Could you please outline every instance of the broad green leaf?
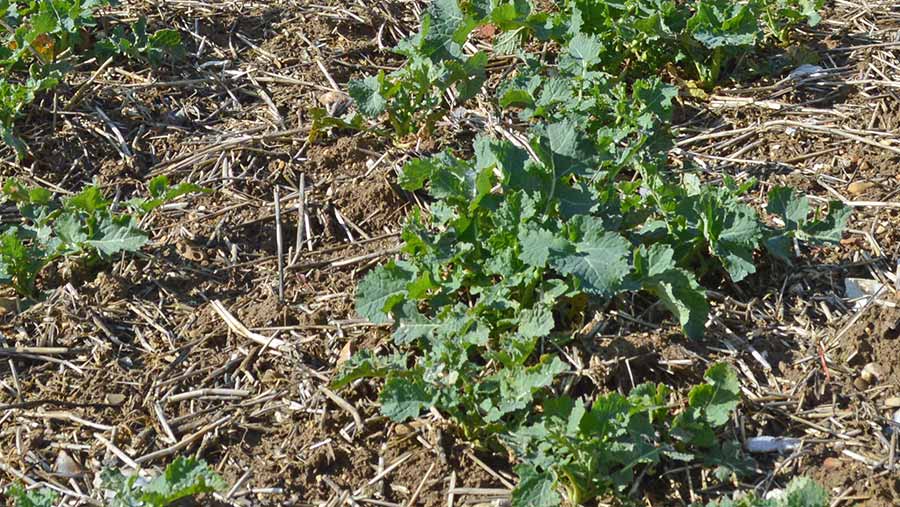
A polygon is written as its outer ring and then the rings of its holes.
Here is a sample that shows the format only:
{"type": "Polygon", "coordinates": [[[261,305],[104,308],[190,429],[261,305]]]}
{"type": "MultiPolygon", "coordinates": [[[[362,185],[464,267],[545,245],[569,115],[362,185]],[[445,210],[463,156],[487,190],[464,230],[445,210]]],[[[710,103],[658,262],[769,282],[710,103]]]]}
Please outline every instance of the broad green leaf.
{"type": "Polygon", "coordinates": [[[4,181],[2,189],[4,197],[17,203],[30,202],[30,189],[17,179],[15,178],[9,178],[4,181]]]}
{"type": "Polygon", "coordinates": [[[113,495],[109,502],[108,507],[144,507],[140,497],[141,488],[137,484],[138,475],[136,474],[126,477],[119,469],[111,468],[104,468],[100,473],[101,484],[106,493],[113,495]]]}
{"type": "Polygon", "coordinates": [[[422,20],[419,33],[401,42],[395,50],[399,53],[411,57],[427,57],[437,62],[450,59],[460,59],[462,55],[461,46],[466,40],[469,34],[477,25],[476,20],[464,13],[459,4],[458,0],[432,0],[422,20]]]}
{"type": "Polygon", "coordinates": [[[693,274],[678,268],[671,268],[645,279],[643,283],[643,288],[657,296],[664,305],[678,320],[683,329],[686,336],[697,339],[703,336],[709,311],[709,307],[704,289],[699,284],[693,274]]]}
{"type": "Polygon", "coordinates": [[[359,110],[363,115],[369,118],[375,118],[385,112],[387,105],[387,99],[382,96],[382,82],[384,78],[383,73],[376,76],[370,76],[360,80],[353,80],[348,83],[348,93],[356,103],[359,110]]]}
{"type": "Polygon", "coordinates": [[[846,228],[852,209],[836,201],[832,201],[829,206],[829,210],[827,216],[822,220],[816,220],[806,225],[802,230],[802,234],[797,235],[798,239],[809,241],[816,243],[828,243],[835,244],[840,242],[843,232],[846,228]]]}
{"type": "Polygon", "coordinates": [[[392,377],[387,380],[381,392],[380,399],[382,406],[381,410],[384,415],[395,421],[400,422],[417,417],[423,409],[430,407],[433,401],[432,397],[428,393],[424,384],[420,379],[409,377],[392,377]]]}
{"type": "Polygon", "coordinates": [[[560,505],[562,500],[554,488],[555,481],[554,477],[550,472],[540,471],[535,467],[527,463],[516,466],[515,471],[518,476],[519,481],[512,493],[512,507],[556,507],[560,505]]]}
{"type": "Polygon", "coordinates": [[[70,197],[63,202],[66,209],[76,210],[84,212],[88,214],[92,214],[99,211],[104,211],[109,208],[110,202],[103,198],[103,195],[98,187],[91,185],[86,187],[80,192],[70,197]]]}
{"type": "Polygon", "coordinates": [[[0,283],[10,284],[20,294],[26,296],[33,296],[35,291],[35,278],[48,261],[47,253],[37,247],[26,245],[22,238],[23,230],[17,227],[9,227],[0,236],[0,283]]]}
{"type": "Polygon", "coordinates": [[[101,220],[98,231],[95,238],[84,242],[106,256],[111,256],[120,252],[135,252],[140,250],[148,241],[147,235],[139,229],[131,217],[120,217],[122,218],[106,217],[101,220]]]}
{"type": "Polygon", "coordinates": [[[148,190],[152,199],[138,199],[130,201],[133,205],[144,213],[148,213],[168,202],[190,193],[200,192],[207,193],[211,191],[196,184],[188,183],[181,183],[174,186],[170,186],[168,177],[164,175],[160,175],[150,180],[148,184],[148,190]]]}
{"type": "Polygon", "coordinates": [[[627,240],[617,233],[602,231],[593,231],[581,240],[562,249],[553,248],[551,252],[550,264],[560,273],[572,276],[579,280],[584,291],[597,296],[610,296],[618,290],[623,279],[630,271],[629,259],[631,252],[631,246],[627,240]]]}
{"type": "Polygon", "coordinates": [[[339,366],[334,378],[331,383],[332,388],[339,389],[360,378],[383,378],[391,372],[404,370],[406,366],[406,356],[401,354],[394,354],[386,356],[375,356],[371,350],[361,350],[352,356],[345,362],[339,366]]]}
{"type": "Polygon", "coordinates": [[[819,12],[824,5],[824,0],[798,0],[800,5],[802,14],[806,17],[808,26],[813,27],[817,26],[821,22],[822,18],[821,14],[819,12]]]}
{"type": "Polygon", "coordinates": [[[6,491],[7,497],[15,502],[15,507],[54,507],[59,499],[59,495],[54,491],[48,488],[32,489],[26,489],[19,484],[14,483],[6,491]]]}
{"type": "Polygon", "coordinates": [[[55,16],[49,12],[42,12],[29,18],[32,29],[30,33],[31,36],[29,41],[33,41],[36,35],[53,33],[57,27],[57,21],[55,16]]]}
{"type": "Polygon", "coordinates": [[[379,266],[364,277],[357,286],[356,309],[359,314],[373,323],[384,323],[389,321],[389,311],[405,297],[407,285],[413,281],[415,276],[415,270],[407,264],[391,262],[384,266],[379,266]]]}
{"type": "Polygon", "coordinates": [[[181,35],[177,30],[167,29],[163,29],[155,32],[149,39],[150,45],[155,48],[172,50],[180,47],[182,43],[181,35]]]}
{"type": "Polygon", "coordinates": [[[740,4],[724,0],[699,0],[696,5],[695,15],[688,21],[687,28],[693,37],[709,49],[714,49],[727,46],[751,46],[755,44],[759,33],[759,29],[753,11],[748,4],[740,4]]]}
{"type": "Polygon", "coordinates": [[[788,187],[775,187],[768,194],[767,212],[780,216],[784,220],[787,229],[791,230],[798,229],[801,225],[806,223],[809,212],[809,206],[808,199],[804,194],[798,197],[794,194],[794,190],[788,187]]]}
{"type": "Polygon", "coordinates": [[[741,281],[749,275],[756,272],[756,268],[753,260],[753,251],[739,244],[729,244],[720,242],[713,247],[713,251],[720,260],[731,278],[735,282],[741,281]]]}
{"type": "Polygon", "coordinates": [[[537,392],[551,385],[556,376],[568,370],[566,364],[556,356],[551,358],[549,355],[542,358],[540,363],[531,367],[518,367],[504,369],[492,377],[499,382],[500,390],[499,399],[485,417],[488,422],[494,422],[499,420],[505,415],[515,411],[527,408],[537,392]]]}
{"type": "Polygon", "coordinates": [[[543,81],[539,96],[536,102],[537,106],[546,107],[558,103],[566,103],[574,99],[574,93],[571,84],[568,80],[561,78],[550,78],[543,81]]]}
{"type": "Polygon", "coordinates": [[[586,73],[595,65],[599,62],[599,56],[603,46],[599,38],[582,34],[577,34],[569,43],[560,59],[560,68],[575,75],[582,75],[586,73]]]}
{"type": "Polygon", "coordinates": [[[771,495],[771,498],[763,499],[756,497],[753,491],[735,493],[734,498],[724,498],[708,503],[705,507],[826,507],[830,504],[828,492],[819,484],[805,476],[793,477],[780,494],[771,495]]]}
{"type": "Polygon", "coordinates": [[[514,54],[522,45],[527,34],[523,26],[500,32],[493,40],[492,44],[494,52],[499,55],[507,55],[514,54]]]}
{"type": "Polygon", "coordinates": [[[62,214],[55,220],[53,229],[62,241],[67,249],[75,250],[79,250],[81,245],[87,242],[89,238],[81,221],[75,213],[68,212],[62,214]]]}
{"type": "Polygon", "coordinates": [[[414,191],[424,188],[426,181],[432,178],[433,174],[438,170],[438,160],[435,158],[415,158],[405,163],[398,178],[398,183],[403,190],[414,191]]]}
{"type": "Polygon", "coordinates": [[[414,302],[408,301],[403,304],[396,306],[394,309],[397,319],[397,324],[393,336],[394,343],[398,345],[406,345],[430,336],[441,327],[440,323],[427,318],[418,311],[414,302]]]}
{"type": "Polygon", "coordinates": [[[165,196],[167,191],[169,188],[169,178],[165,175],[160,175],[151,179],[148,184],[148,190],[152,198],[161,198],[165,196]]]}
{"type": "Polygon", "coordinates": [[[732,440],[723,442],[720,446],[713,447],[708,451],[704,457],[704,465],[716,467],[714,473],[718,480],[724,482],[729,480],[732,476],[743,477],[750,476],[755,472],[756,464],[753,460],[743,452],[740,443],[732,440]]]}
{"type": "Polygon", "coordinates": [[[829,505],[829,494],[823,487],[808,477],[801,476],[793,478],[784,489],[782,495],[778,500],[779,507],[825,507],[829,505]]]}
{"type": "Polygon", "coordinates": [[[155,478],[142,488],[141,500],[150,506],[166,506],[180,499],[203,493],[222,492],[227,488],[228,484],[202,461],[182,457],[178,457],[167,466],[163,474],[155,478]]]}
{"type": "Polygon", "coordinates": [[[458,94],[458,101],[463,102],[477,95],[481,89],[486,79],[486,66],[488,62],[488,54],[480,50],[478,53],[466,59],[464,63],[459,63],[452,61],[447,62],[448,67],[451,71],[450,80],[456,87],[458,94]]]}
{"type": "Polygon", "coordinates": [[[531,309],[523,310],[520,317],[519,332],[524,336],[530,338],[537,338],[547,336],[553,329],[555,325],[554,318],[551,310],[543,305],[539,305],[531,309]]]}
{"type": "Polygon", "coordinates": [[[783,261],[789,264],[793,256],[793,250],[792,246],[793,242],[793,235],[789,234],[776,234],[769,237],[765,241],[765,247],[770,254],[783,261]]]}
{"type": "Polygon", "coordinates": [[[704,376],[707,383],[696,387],[689,393],[689,407],[702,411],[709,424],[714,427],[719,427],[728,422],[731,413],[737,406],[740,400],[740,383],[734,370],[723,362],[709,367],[704,376]]]}
{"type": "Polygon", "coordinates": [[[521,245],[521,250],[518,257],[524,262],[529,265],[540,268],[545,267],[550,257],[551,248],[555,245],[560,249],[564,248],[555,234],[548,230],[534,226],[523,225],[519,228],[518,239],[521,245]]]}

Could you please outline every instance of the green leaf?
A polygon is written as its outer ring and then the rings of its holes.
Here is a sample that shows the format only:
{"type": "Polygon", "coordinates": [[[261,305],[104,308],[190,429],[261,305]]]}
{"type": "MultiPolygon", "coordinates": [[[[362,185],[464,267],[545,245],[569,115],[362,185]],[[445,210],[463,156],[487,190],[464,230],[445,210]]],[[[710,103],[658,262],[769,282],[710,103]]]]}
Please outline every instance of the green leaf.
{"type": "Polygon", "coordinates": [[[784,489],[782,497],[778,501],[779,505],[783,507],[825,507],[829,505],[829,494],[823,487],[808,477],[801,476],[793,478],[784,489]]]}
{"type": "Polygon", "coordinates": [[[414,302],[407,300],[404,304],[396,306],[394,309],[397,319],[397,325],[393,335],[394,343],[398,345],[404,345],[412,343],[417,340],[429,337],[442,326],[440,323],[427,318],[419,312],[414,302]]]}
{"type": "Polygon", "coordinates": [[[818,243],[826,243],[835,244],[840,242],[843,232],[846,228],[852,209],[836,201],[832,201],[829,206],[829,210],[827,216],[822,220],[815,220],[802,229],[802,234],[797,235],[798,239],[818,243]]]}
{"type": "Polygon", "coordinates": [[[785,227],[791,230],[797,229],[801,226],[806,223],[809,212],[809,206],[808,199],[804,194],[799,197],[794,195],[794,190],[788,187],[775,187],[768,194],[767,212],[780,216],[787,226],[785,227]]]}
{"type": "Polygon", "coordinates": [[[805,476],[793,477],[780,494],[772,495],[772,499],[760,499],[751,491],[744,493],[736,493],[734,499],[724,498],[708,503],[705,507],[827,507],[829,503],[829,496],[826,490],[819,484],[805,476]]]}
{"type": "Polygon", "coordinates": [[[817,26],[821,22],[822,18],[819,11],[824,5],[824,0],[799,0],[802,14],[806,17],[808,26],[813,27],[817,26]]]}
{"type": "Polygon", "coordinates": [[[511,30],[502,31],[493,39],[492,44],[495,54],[502,55],[509,55],[513,54],[522,46],[526,33],[523,27],[519,27],[511,30]]]}
{"type": "Polygon", "coordinates": [[[109,208],[110,202],[104,199],[100,189],[95,186],[91,185],[86,187],[80,192],[70,197],[64,201],[64,207],[68,209],[81,211],[90,214],[100,211],[104,211],[109,208]]]}
{"type": "Polygon", "coordinates": [[[761,236],[761,228],[755,213],[748,207],[744,205],[736,205],[726,212],[718,210],[714,213],[724,213],[722,229],[712,243],[714,253],[721,259],[726,270],[735,282],[743,280],[746,276],[757,271],[753,262],[753,250],[757,245],[761,236]]]}
{"type": "Polygon", "coordinates": [[[0,129],[0,136],[6,144],[14,149],[19,160],[21,160],[28,155],[28,150],[27,146],[22,139],[15,134],[11,126],[2,126],[0,129]]]}
{"type": "Polygon", "coordinates": [[[136,483],[138,476],[137,474],[126,477],[122,472],[114,468],[105,468],[100,473],[101,484],[103,489],[112,494],[108,507],[143,507],[143,503],[139,498],[141,489],[136,483]]]}
{"type": "Polygon", "coordinates": [[[504,369],[491,378],[499,382],[500,392],[499,400],[492,406],[485,417],[488,422],[496,422],[509,413],[527,408],[539,391],[551,385],[556,376],[568,370],[567,366],[557,357],[543,356],[540,363],[531,367],[517,367],[504,369]]]}
{"type": "Polygon", "coordinates": [[[519,332],[524,336],[528,338],[536,338],[543,337],[549,334],[555,326],[554,318],[550,309],[543,305],[539,305],[534,308],[523,310],[520,317],[519,332]]]}
{"type": "Polygon", "coordinates": [[[476,22],[464,14],[457,0],[432,0],[427,11],[427,16],[430,21],[430,26],[424,35],[420,52],[421,56],[429,56],[437,61],[452,58],[459,58],[461,54],[461,47],[471,30],[476,26],[476,22]]]}
{"type": "Polygon", "coordinates": [[[224,491],[228,484],[203,462],[188,458],[178,457],[170,464],[166,468],[163,474],[155,478],[144,487],[140,500],[151,506],[166,506],[180,499],[203,493],[218,492],[224,491]]]}
{"type": "Polygon", "coordinates": [[[769,237],[765,240],[765,246],[768,252],[785,263],[790,263],[793,256],[792,244],[793,240],[792,239],[793,235],[787,234],[776,234],[769,237]]]}
{"type": "Polygon", "coordinates": [[[387,380],[381,392],[380,399],[382,406],[381,410],[384,415],[395,421],[400,422],[417,417],[423,409],[429,408],[433,401],[426,389],[424,382],[420,379],[409,377],[392,377],[387,380]]]}
{"type": "Polygon", "coordinates": [[[54,491],[48,488],[32,489],[25,489],[21,484],[12,484],[6,491],[6,496],[15,501],[15,507],[54,507],[60,496],[54,491]]]}
{"type": "Polygon", "coordinates": [[[657,296],[667,309],[675,315],[687,336],[691,338],[699,338],[703,335],[709,308],[705,292],[692,273],[676,267],[674,260],[674,252],[671,247],[657,244],[652,246],[649,250],[642,248],[635,253],[637,274],[641,278],[639,283],[643,289],[657,296]]]}
{"type": "Polygon", "coordinates": [[[553,232],[542,228],[525,224],[519,228],[518,237],[521,247],[519,258],[528,265],[540,268],[545,267],[550,257],[551,248],[555,246],[560,250],[565,248],[565,244],[561,242],[553,232]]]}
{"type": "Polygon", "coordinates": [[[554,490],[555,479],[551,473],[546,471],[539,471],[535,466],[526,463],[516,466],[515,471],[519,478],[519,482],[513,491],[511,498],[513,507],[556,507],[560,505],[562,500],[558,493],[554,490]]]}
{"type": "Polygon", "coordinates": [[[152,47],[160,49],[167,49],[171,50],[180,47],[182,43],[182,39],[180,34],[177,30],[169,29],[162,29],[157,31],[149,38],[149,42],[152,47]]]}
{"type": "Polygon", "coordinates": [[[150,180],[148,184],[148,190],[152,199],[141,199],[133,202],[142,212],[147,213],[161,206],[166,203],[184,195],[198,192],[209,193],[210,190],[195,184],[189,183],[181,183],[175,186],[170,186],[168,177],[164,175],[160,175],[150,180]]]}
{"type": "Polygon", "coordinates": [[[725,0],[698,0],[695,15],[688,21],[687,28],[693,37],[709,49],[714,49],[727,46],[751,46],[755,44],[759,33],[757,21],[749,4],[739,4],[725,0]]]}
{"type": "Polygon", "coordinates": [[[53,228],[57,236],[62,240],[63,244],[69,250],[80,250],[82,244],[85,244],[89,238],[87,233],[84,229],[84,225],[75,213],[68,212],[62,214],[55,220],[53,228]]]}
{"type": "Polygon", "coordinates": [[[169,178],[165,175],[160,175],[151,179],[148,184],[148,190],[152,198],[163,198],[166,194],[169,188],[169,178]]]}
{"type": "Polygon", "coordinates": [[[714,474],[719,481],[726,482],[733,476],[744,477],[752,475],[755,471],[756,465],[753,459],[743,453],[741,446],[737,441],[725,441],[722,445],[711,448],[703,457],[704,464],[708,466],[715,466],[714,474]]]}
{"type": "MultiPolygon", "coordinates": [[[[339,118],[330,116],[326,109],[313,107],[306,110],[311,120],[310,132],[307,138],[308,142],[313,143],[318,139],[319,135],[327,129],[332,128],[344,129],[354,131],[362,131],[367,130],[364,126],[363,116],[359,114],[354,114],[348,118],[339,118]]],[[[382,134],[382,132],[376,129],[371,129],[372,132],[382,134]]]]}
{"type": "Polygon", "coordinates": [[[45,252],[33,246],[27,246],[23,241],[21,228],[9,227],[0,236],[0,283],[12,285],[16,292],[24,296],[33,296],[35,291],[35,279],[40,271],[49,260],[45,252]]]}
{"type": "Polygon", "coordinates": [[[440,158],[436,157],[428,158],[415,158],[407,162],[403,167],[398,177],[398,183],[403,190],[414,191],[424,188],[426,181],[430,179],[438,169],[440,158]]]}
{"type": "Polygon", "coordinates": [[[401,371],[406,368],[406,356],[400,353],[387,356],[375,356],[371,350],[361,350],[352,356],[340,366],[331,383],[332,389],[339,389],[360,378],[385,378],[390,372],[401,371]]]}
{"type": "Polygon", "coordinates": [[[560,69],[575,75],[583,75],[587,73],[590,68],[599,63],[599,56],[603,46],[602,42],[599,38],[582,34],[577,34],[569,43],[564,54],[560,58],[560,69]]]}
{"type": "Polygon", "coordinates": [[[4,197],[10,199],[14,202],[19,203],[28,203],[31,201],[30,196],[31,190],[16,178],[9,178],[4,181],[2,189],[4,197]]]}
{"type": "Polygon", "coordinates": [[[696,387],[689,393],[689,407],[702,411],[707,422],[714,427],[719,427],[727,423],[730,417],[730,413],[736,408],[740,400],[740,384],[735,371],[723,362],[709,367],[704,376],[707,383],[696,387]]]}
{"type": "Polygon", "coordinates": [[[148,237],[137,226],[132,217],[125,216],[120,218],[108,217],[102,219],[96,237],[84,242],[106,256],[111,256],[121,252],[138,252],[148,241],[148,237]]]}
{"type": "Polygon", "coordinates": [[[378,76],[369,76],[361,80],[353,80],[348,83],[348,93],[356,103],[359,110],[364,116],[374,119],[386,111],[387,104],[387,100],[382,94],[382,84],[384,80],[384,75],[382,71],[378,76]]]}
{"type": "Polygon", "coordinates": [[[479,52],[465,60],[464,64],[453,61],[448,61],[447,65],[451,72],[449,80],[455,85],[458,93],[458,102],[464,102],[476,96],[480,91],[486,79],[486,66],[488,62],[488,54],[480,50],[479,52]]]}
{"type": "Polygon", "coordinates": [[[386,265],[377,267],[358,283],[356,301],[356,309],[359,314],[373,323],[384,323],[390,320],[389,313],[406,295],[407,285],[415,279],[415,270],[407,264],[391,262],[386,265]]]}
{"type": "Polygon", "coordinates": [[[37,35],[53,33],[57,27],[57,21],[51,12],[43,12],[30,17],[29,20],[31,24],[30,41],[33,41],[37,35]]]}
{"type": "Polygon", "coordinates": [[[796,196],[793,189],[782,187],[777,187],[768,194],[769,200],[767,211],[780,217],[785,223],[785,227],[781,229],[775,229],[766,240],[766,246],[769,252],[778,258],[789,262],[792,256],[792,239],[811,242],[817,244],[833,244],[839,242],[851,214],[851,209],[836,201],[831,202],[826,217],[820,220],[810,220],[808,198],[804,195],[796,196]]]}
{"type": "Polygon", "coordinates": [[[576,278],[585,292],[600,296],[610,296],[618,290],[623,279],[630,271],[629,259],[631,252],[631,245],[625,238],[616,233],[603,230],[602,223],[595,221],[585,221],[582,240],[570,244],[564,249],[558,249],[555,245],[551,253],[550,262],[554,269],[563,274],[570,275],[576,278]]]}

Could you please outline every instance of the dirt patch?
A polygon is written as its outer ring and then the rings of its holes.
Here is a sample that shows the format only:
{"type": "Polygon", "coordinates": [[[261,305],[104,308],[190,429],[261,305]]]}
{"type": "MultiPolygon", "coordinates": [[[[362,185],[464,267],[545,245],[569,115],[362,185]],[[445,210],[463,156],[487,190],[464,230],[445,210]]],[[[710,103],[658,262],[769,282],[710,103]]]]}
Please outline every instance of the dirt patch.
{"type": "Polygon", "coordinates": [[[357,225],[378,232],[395,229],[407,202],[399,197],[393,186],[384,179],[378,178],[365,182],[358,186],[343,186],[336,194],[335,201],[340,210],[357,225]]]}
{"type": "MultiPolygon", "coordinates": [[[[874,364],[881,377],[877,382],[900,386],[900,323],[900,309],[894,308],[883,308],[876,305],[867,310],[847,332],[846,337],[841,343],[842,352],[846,354],[850,365],[861,368],[868,364],[874,364]]],[[[887,299],[888,304],[897,302],[887,299]]]]}
{"type": "Polygon", "coordinates": [[[846,457],[825,451],[820,453],[814,453],[807,462],[812,466],[805,473],[832,491],[840,491],[846,495],[846,500],[858,505],[869,507],[891,507],[900,504],[900,479],[895,475],[875,474],[867,467],[846,457]]]}

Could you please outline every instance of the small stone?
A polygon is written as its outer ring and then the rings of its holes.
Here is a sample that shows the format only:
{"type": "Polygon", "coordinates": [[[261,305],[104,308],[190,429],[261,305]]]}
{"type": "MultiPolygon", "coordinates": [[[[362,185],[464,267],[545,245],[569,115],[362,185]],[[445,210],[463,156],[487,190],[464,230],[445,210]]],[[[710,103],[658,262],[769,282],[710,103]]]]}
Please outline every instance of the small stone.
{"type": "Polygon", "coordinates": [[[323,105],[327,106],[331,104],[336,101],[343,100],[347,97],[346,94],[336,91],[328,91],[318,96],[318,101],[323,105]]]}
{"type": "Polygon", "coordinates": [[[853,384],[858,390],[863,391],[864,391],[869,387],[867,383],[862,378],[858,377],[854,379],[853,384]]]}
{"type": "Polygon", "coordinates": [[[351,102],[350,97],[344,93],[336,91],[330,91],[320,95],[317,100],[323,105],[324,105],[330,116],[338,116],[347,110],[351,102]]]}
{"type": "Polygon", "coordinates": [[[854,182],[849,185],[847,189],[848,193],[855,196],[863,193],[876,185],[874,183],[861,181],[862,182],[854,182]]]}
{"type": "Polygon", "coordinates": [[[900,397],[890,397],[886,399],[884,403],[886,408],[900,408],[900,397]]]}
{"type": "Polygon", "coordinates": [[[860,377],[863,381],[870,385],[880,381],[883,375],[880,368],[877,364],[873,363],[867,363],[863,368],[860,377]]]}
{"type": "Polygon", "coordinates": [[[105,400],[107,404],[117,406],[123,404],[126,398],[125,395],[119,394],[106,394],[105,400]]]}
{"type": "Polygon", "coordinates": [[[81,476],[83,472],[80,466],[64,451],[60,449],[55,462],[55,473],[59,476],[67,478],[71,478],[81,476]]]}
{"type": "Polygon", "coordinates": [[[828,457],[823,460],[823,465],[826,469],[833,470],[841,467],[842,463],[840,459],[832,457],[828,457]]]}
{"type": "Polygon", "coordinates": [[[336,362],[339,367],[341,365],[350,359],[354,351],[353,342],[349,340],[342,348],[339,354],[338,358],[336,362]]]}
{"type": "Polygon", "coordinates": [[[483,39],[489,40],[493,40],[497,33],[497,28],[495,25],[488,23],[476,30],[478,36],[483,39]]]}
{"type": "Polygon", "coordinates": [[[17,312],[19,304],[17,298],[0,298],[0,316],[10,314],[14,314],[17,312]]]}

